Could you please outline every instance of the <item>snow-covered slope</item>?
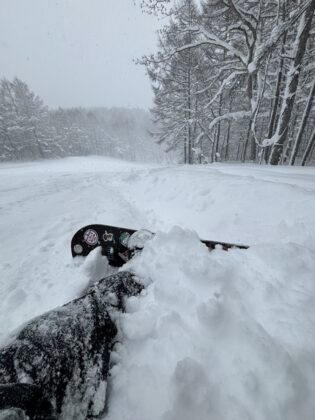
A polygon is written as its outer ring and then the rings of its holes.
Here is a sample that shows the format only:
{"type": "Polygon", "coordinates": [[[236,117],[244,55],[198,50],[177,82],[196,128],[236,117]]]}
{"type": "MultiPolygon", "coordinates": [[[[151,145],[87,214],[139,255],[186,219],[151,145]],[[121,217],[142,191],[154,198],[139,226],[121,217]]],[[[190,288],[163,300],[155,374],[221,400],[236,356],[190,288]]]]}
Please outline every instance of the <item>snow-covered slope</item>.
{"type": "Polygon", "coordinates": [[[85,260],[71,259],[69,246],[72,234],[83,225],[95,222],[138,228],[147,228],[159,232],[140,255],[124,268],[134,270],[146,284],[146,291],[141,297],[128,300],[128,312],[118,319],[123,340],[113,353],[107,417],[112,420],[192,420],[245,420],[312,420],[315,409],[315,251],[315,168],[276,168],[219,164],[210,166],[183,167],[132,164],[103,158],[74,158],[65,160],[26,164],[5,164],[0,166],[0,238],[1,242],[0,321],[0,340],[4,343],[12,330],[32,317],[74,298],[90,282],[98,279],[110,271],[104,259],[96,251],[85,260]],[[234,250],[227,252],[218,249],[211,253],[199,242],[197,234],[203,238],[245,243],[252,246],[248,251],[234,250]]]}

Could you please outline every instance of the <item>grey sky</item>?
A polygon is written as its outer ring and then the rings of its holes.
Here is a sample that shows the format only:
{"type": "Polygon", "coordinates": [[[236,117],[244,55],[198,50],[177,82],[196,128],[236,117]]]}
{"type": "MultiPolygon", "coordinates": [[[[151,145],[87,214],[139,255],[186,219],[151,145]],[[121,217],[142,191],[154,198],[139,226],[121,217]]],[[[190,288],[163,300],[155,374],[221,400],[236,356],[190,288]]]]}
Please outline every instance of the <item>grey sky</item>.
{"type": "Polygon", "coordinates": [[[156,30],[160,24],[156,18],[141,13],[140,8],[134,5],[133,0],[0,0],[0,76],[12,79],[15,75],[28,83],[34,92],[40,96],[46,104],[52,107],[63,106],[127,106],[147,108],[151,105],[152,95],[148,79],[143,68],[134,64],[133,59],[154,51],[157,43],[156,30]]]}

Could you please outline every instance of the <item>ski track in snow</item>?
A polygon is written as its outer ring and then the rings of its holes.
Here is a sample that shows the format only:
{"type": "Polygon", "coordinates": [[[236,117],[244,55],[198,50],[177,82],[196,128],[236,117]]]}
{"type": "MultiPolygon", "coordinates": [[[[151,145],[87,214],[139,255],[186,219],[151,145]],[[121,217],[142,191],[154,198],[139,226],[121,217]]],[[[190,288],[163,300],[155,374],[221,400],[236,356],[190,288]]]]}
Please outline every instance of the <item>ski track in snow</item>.
{"type": "Polygon", "coordinates": [[[0,264],[0,342],[5,343],[14,329],[33,317],[75,298],[88,284],[111,272],[104,258],[94,251],[86,260],[70,258],[70,240],[75,231],[88,223],[103,223],[134,228],[146,228],[158,232],[139,257],[128,263],[125,269],[133,269],[143,280],[147,287],[142,297],[128,299],[128,313],[120,315],[119,324],[123,341],[113,352],[107,418],[111,420],[192,420],[244,420],[311,420],[315,411],[315,252],[315,169],[218,164],[194,167],[129,163],[107,158],[90,157],[33,163],[0,164],[0,237],[2,246],[0,264]],[[198,239],[197,234],[202,238],[250,244],[251,248],[246,251],[237,250],[208,252],[198,239]]]}

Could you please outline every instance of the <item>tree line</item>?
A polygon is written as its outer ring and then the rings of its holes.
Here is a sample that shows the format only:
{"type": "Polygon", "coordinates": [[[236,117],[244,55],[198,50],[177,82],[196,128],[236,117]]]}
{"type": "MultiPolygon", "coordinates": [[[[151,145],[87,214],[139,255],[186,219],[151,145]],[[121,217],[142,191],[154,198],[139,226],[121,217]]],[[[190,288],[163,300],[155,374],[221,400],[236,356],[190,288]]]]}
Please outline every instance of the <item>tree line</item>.
{"type": "Polygon", "coordinates": [[[43,104],[42,100],[32,92],[26,83],[16,78],[12,82],[4,78],[0,80],[0,161],[31,160],[95,154],[131,160],[150,160],[162,151],[153,142],[151,137],[152,125],[150,115],[145,111],[138,109],[112,108],[94,108],[90,109],[80,108],[65,109],[61,108],[51,110],[43,104]]]}
{"type": "Polygon", "coordinates": [[[169,16],[167,25],[159,32],[158,52],[141,58],[140,63],[145,65],[152,84],[154,95],[153,117],[159,128],[155,132],[156,141],[166,145],[167,150],[175,150],[184,163],[214,162],[219,160],[265,162],[273,165],[284,164],[311,164],[315,158],[315,110],[314,105],[315,83],[315,33],[314,20],[315,0],[204,0],[197,3],[193,0],[178,0],[175,4],[169,0],[142,0],[141,5],[147,12],[169,16]]]}

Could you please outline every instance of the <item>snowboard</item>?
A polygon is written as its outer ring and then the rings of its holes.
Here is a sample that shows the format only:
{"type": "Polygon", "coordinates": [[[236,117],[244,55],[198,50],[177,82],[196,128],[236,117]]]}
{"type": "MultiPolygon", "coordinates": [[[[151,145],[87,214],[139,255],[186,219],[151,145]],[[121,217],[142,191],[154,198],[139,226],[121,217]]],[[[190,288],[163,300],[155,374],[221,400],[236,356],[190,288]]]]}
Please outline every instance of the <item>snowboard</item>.
{"type": "MultiPolygon", "coordinates": [[[[138,252],[144,247],[146,241],[153,237],[154,233],[143,229],[139,230],[135,230],[127,228],[100,224],[93,224],[80,228],[74,235],[71,242],[71,251],[73,257],[81,256],[86,257],[91,251],[97,247],[102,247],[102,255],[106,256],[110,265],[116,267],[120,267],[128,261],[138,252]]],[[[209,240],[201,240],[207,247],[210,251],[214,250],[217,245],[221,246],[223,250],[228,250],[232,248],[246,249],[249,247],[245,245],[209,240]]]]}

